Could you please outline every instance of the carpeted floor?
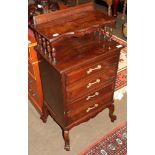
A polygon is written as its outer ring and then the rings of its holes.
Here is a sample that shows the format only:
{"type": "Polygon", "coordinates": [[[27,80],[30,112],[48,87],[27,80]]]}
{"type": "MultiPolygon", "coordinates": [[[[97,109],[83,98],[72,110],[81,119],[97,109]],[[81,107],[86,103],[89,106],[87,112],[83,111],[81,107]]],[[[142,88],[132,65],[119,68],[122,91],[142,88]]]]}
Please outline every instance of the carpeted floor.
{"type": "MultiPolygon", "coordinates": [[[[115,100],[115,113],[117,116],[117,120],[113,123],[111,123],[111,122],[108,115],[108,109],[105,110],[99,114],[93,119],[92,119],[87,122],[81,124],[81,125],[77,126],[70,130],[70,134],[71,148],[70,152],[66,152],[64,149],[64,140],[63,140],[61,128],[55,123],[51,117],[48,117],[47,123],[45,125],[40,119],[40,117],[38,113],[29,101],[29,122],[28,127],[29,133],[28,138],[29,138],[28,142],[29,148],[29,155],[76,155],[97,141],[106,134],[119,125],[119,124],[127,119],[127,107],[126,100],[127,102],[126,95],[127,97],[126,93],[123,98],[120,100],[115,100]]],[[[121,25],[127,20],[121,20],[121,14],[118,14],[116,29],[114,30],[114,34],[119,37],[125,40],[127,40],[122,36],[121,31],[121,25]]],[[[103,10],[107,10],[104,7],[103,10]]]]}

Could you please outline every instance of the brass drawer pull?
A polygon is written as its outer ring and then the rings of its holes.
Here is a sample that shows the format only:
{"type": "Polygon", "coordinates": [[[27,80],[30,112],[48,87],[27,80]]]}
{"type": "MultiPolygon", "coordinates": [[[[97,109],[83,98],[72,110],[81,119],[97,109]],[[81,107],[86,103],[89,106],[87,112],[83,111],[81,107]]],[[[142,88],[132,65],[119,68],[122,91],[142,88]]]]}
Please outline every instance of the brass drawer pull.
{"type": "Polygon", "coordinates": [[[94,70],[101,69],[101,65],[97,65],[97,67],[95,68],[90,68],[87,72],[87,74],[89,74],[94,70]]]}
{"type": "Polygon", "coordinates": [[[87,85],[87,89],[88,88],[97,83],[100,83],[101,80],[100,79],[96,79],[96,81],[92,83],[90,83],[87,85]]]}
{"type": "Polygon", "coordinates": [[[85,99],[88,100],[94,97],[99,95],[99,92],[95,92],[95,94],[91,96],[89,96],[85,99]]]}
{"type": "Polygon", "coordinates": [[[99,106],[97,105],[99,104],[95,104],[93,107],[89,107],[86,111],[87,113],[93,109],[99,106]]]}

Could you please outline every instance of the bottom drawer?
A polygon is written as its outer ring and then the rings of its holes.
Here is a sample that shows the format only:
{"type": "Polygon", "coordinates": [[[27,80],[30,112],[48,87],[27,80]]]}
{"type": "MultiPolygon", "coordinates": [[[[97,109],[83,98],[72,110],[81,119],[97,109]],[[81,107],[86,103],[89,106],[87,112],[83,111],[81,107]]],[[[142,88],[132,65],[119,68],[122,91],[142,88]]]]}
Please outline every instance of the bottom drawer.
{"type": "Polygon", "coordinates": [[[113,101],[113,93],[111,92],[107,94],[103,97],[105,98],[100,100],[85,106],[84,106],[81,108],[74,110],[70,110],[72,111],[67,112],[68,122],[71,123],[72,123],[78,120],[79,119],[80,119],[85,116],[92,112],[96,111],[97,109],[102,107],[109,103],[109,102],[113,101]]]}
{"type": "Polygon", "coordinates": [[[28,75],[28,86],[34,89],[36,89],[36,81],[29,73],[28,75]]]}
{"type": "Polygon", "coordinates": [[[34,80],[32,76],[29,74],[28,77],[28,88],[29,96],[32,97],[34,98],[32,99],[35,99],[38,103],[40,100],[40,98],[38,93],[36,84],[36,80],[34,80]]]}
{"type": "Polygon", "coordinates": [[[37,101],[35,102],[40,102],[40,98],[37,91],[34,89],[30,87],[28,89],[29,95],[35,99],[37,101]]]}
{"type": "MultiPolygon", "coordinates": [[[[75,101],[70,103],[69,101],[67,105],[67,106],[66,110],[67,108],[67,111],[74,111],[78,109],[79,110],[85,106],[89,106],[91,104],[100,100],[104,101],[107,97],[107,93],[108,95],[109,93],[114,91],[115,83],[113,82],[111,83],[109,83],[103,87],[101,85],[100,89],[97,90],[90,93],[89,93],[83,97],[75,101]]],[[[114,96],[111,96],[111,100],[112,98],[114,96]]]]}

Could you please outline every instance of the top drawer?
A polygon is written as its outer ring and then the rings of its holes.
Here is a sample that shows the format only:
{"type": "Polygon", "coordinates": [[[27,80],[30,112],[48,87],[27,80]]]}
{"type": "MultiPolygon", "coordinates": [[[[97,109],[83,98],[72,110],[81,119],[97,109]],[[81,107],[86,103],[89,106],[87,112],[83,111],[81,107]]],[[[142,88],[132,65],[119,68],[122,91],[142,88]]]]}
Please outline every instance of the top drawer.
{"type": "Polygon", "coordinates": [[[76,80],[80,80],[93,74],[101,72],[109,68],[110,66],[118,63],[119,55],[118,53],[117,55],[115,55],[112,57],[105,60],[99,61],[94,63],[88,64],[76,70],[72,71],[68,73],[67,73],[66,77],[67,75],[66,84],[68,85],[72,83],[78,81],[76,80]]]}

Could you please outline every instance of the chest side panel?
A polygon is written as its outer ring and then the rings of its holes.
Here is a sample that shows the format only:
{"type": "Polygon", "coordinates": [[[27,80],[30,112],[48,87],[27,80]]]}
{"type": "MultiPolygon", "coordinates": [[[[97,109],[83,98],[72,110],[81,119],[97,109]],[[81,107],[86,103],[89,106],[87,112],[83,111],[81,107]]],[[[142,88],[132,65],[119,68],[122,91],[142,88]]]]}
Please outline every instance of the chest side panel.
{"type": "Polygon", "coordinates": [[[39,65],[41,73],[42,86],[43,88],[44,101],[52,112],[56,119],[58,119],[62,124],[64,121],[64,114],[63,97],[62,86],[61,79],[61,75],[43,58],[42,57],[42,56],[38,54],[38,55],[40,59],[40,63],[39,65]]]}

